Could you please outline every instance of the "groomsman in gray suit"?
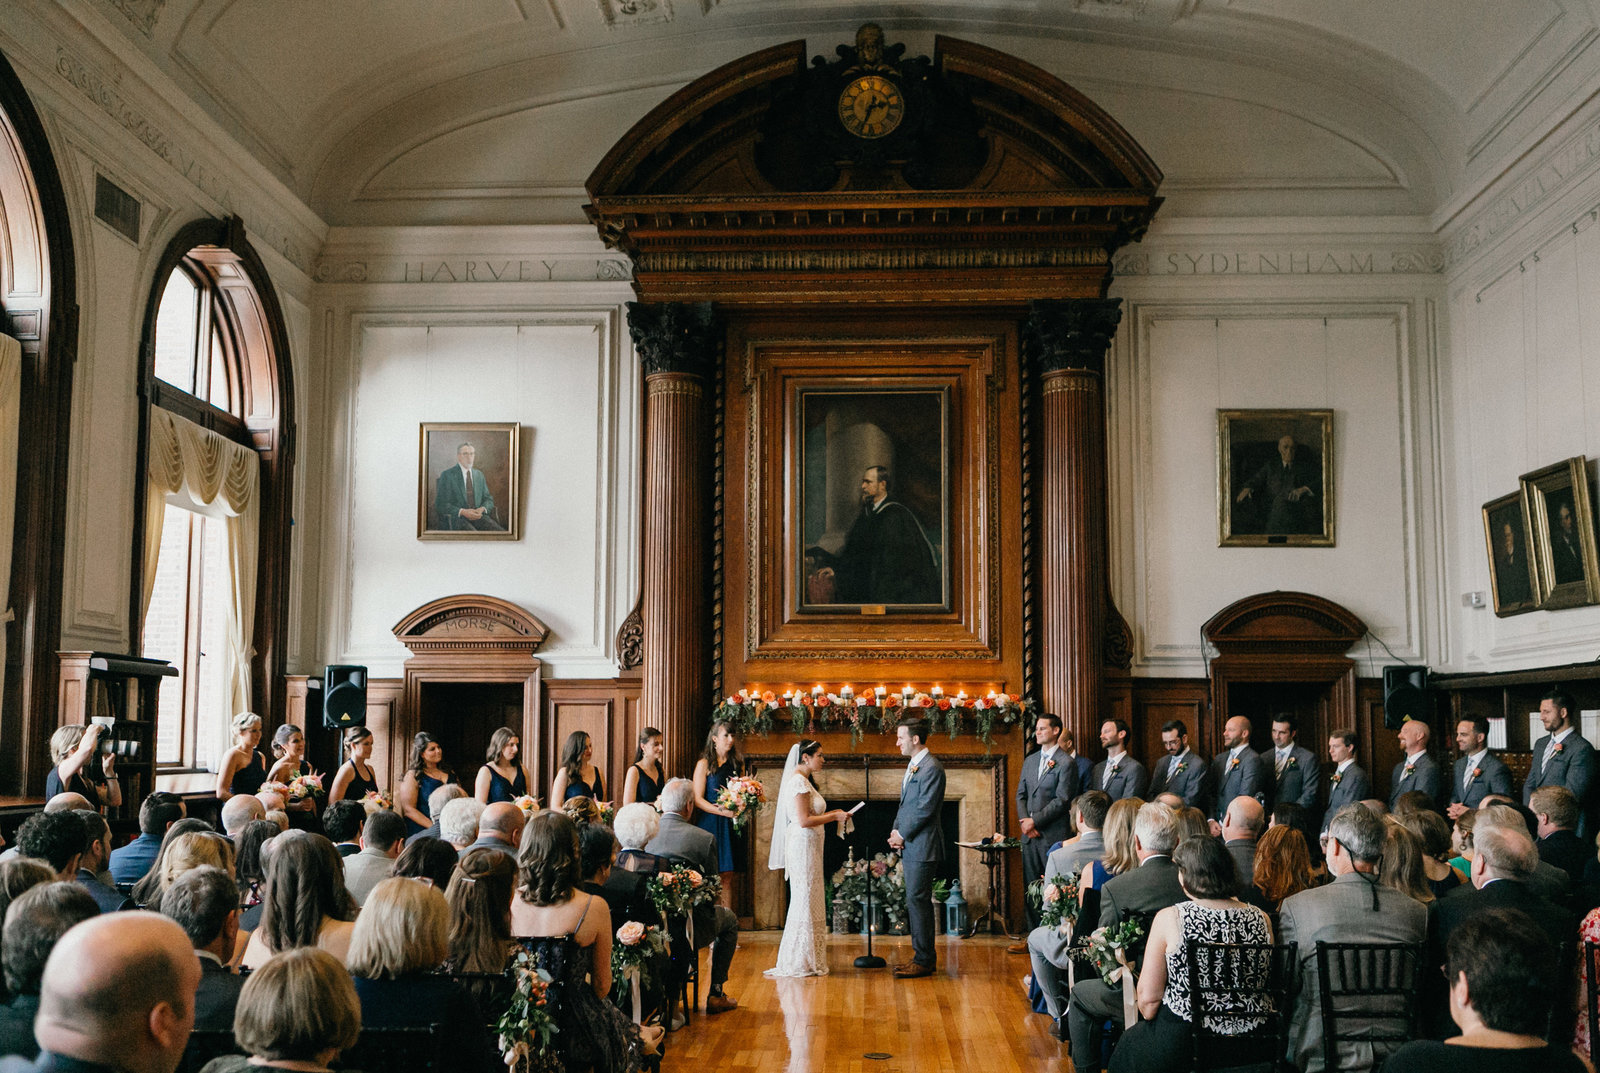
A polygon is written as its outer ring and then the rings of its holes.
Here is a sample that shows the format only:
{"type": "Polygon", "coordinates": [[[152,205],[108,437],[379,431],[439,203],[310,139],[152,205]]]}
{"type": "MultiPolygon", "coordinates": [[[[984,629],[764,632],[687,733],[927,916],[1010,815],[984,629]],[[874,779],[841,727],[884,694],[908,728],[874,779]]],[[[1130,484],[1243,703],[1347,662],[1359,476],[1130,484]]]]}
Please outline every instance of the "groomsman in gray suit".
{"type": "Polygon", "coordinates": [[[1562,785],[1574,794],[1579,803],[1581,820],[1578,829],[1580,836],[1593,829],[1593,792],[1596,763],[1596,751],[1575,727],[1578,710],[1572,696],[1557,687],[1545,694],[1540,703],[1540,719],[1547,733],[1534,746],[1530,771],[1523,788],[1523,803],[1528,804],[1535,790],[1547,785],[1562,785]]]}
{"type": "Polygon", "coordinates": [[[1456,741],[1460,756],[1454,764],[1451,795],[1447,815],[1453,821],[1465,812],[1477,809],[1485,797],[1494,794],[1510,796],[1512,781],[1509,769],[1501,759],[1489,751],[1487,746],[1488,720],[1482,716],[1467,716],[1457,723],[1456,741]]]}
{"type": "Polygon", "coordinates": [[[1250,796],[1262,802],[1265,788],[1260,757],[1249,747],[1252,725],[1246,717],[1235,716],[1226,721],[1223,731],[1223,742],[1225,751],[1214,758],[1211,765],[1211,775],[1217,789],[1211,804],[1211,817],[1220,821],[1226,813],[1228,806],[1235,797],[1250,796]]]}
{"type": "Polygon", "coordinates": [[[1436,811],[1441,797],[1442,774],[1439,765],[1427,752],[1430,731],[1426,723],[1415,720],[1406,720],[1398,732],[1398,739],[1406,757],[1393,768],[1388,806],[1393,812],[1401,795],[1410,792],[1421,792],[1427,795],[1436,811]]]}
{"type": "MultiPolygon", "coordinates": [[[[1060,717],[1044,712],[1035,719],[1035,740],[1039,747],[1035,754],[1024,758],[1016,792],[1016,800],[1022,839],[1021,851],[1025,885],[1042,878],[1045,861],[1051,846],[1071,835],[1071,803],[1079,791],[1077,769],[1058,746],[1061,729],[1060,717]]],[[[1038,925],[1038,911],[1029,902],[1027,913],[1029,929],[1038,925]]],[[[1026,942],[1012,945],[1011,952],[1026,953],[1026,942]]]]}
{"type": "Polygon", "coordinates": [[[1107,749],[1107,759],[1096,765],[1091,774],[1089,788],[1103,790],[1115,801],[1131,797],[1144,798],[1149,785],[1149,775],[1145,767],[1126,752],[1126,744],[1130,731],[1128,724],[1120,719],[1109,719],[1103,722],[1101,729],[1101,745],[1107,749]]]}
{"type": "Polygon", "coordinates": [[[1297,743],[1298,719],[1291,713],[1279,713],[1272,718],[1271,731],[1274,748],[1261,754],[1262,764],[1271,766],[1274,781],[1272,803],[1291,802],[1300,806],[1305,812],[1308,826],[1316,820],[1320,790],[1320,767],[1313,753],[1297,743]]]}
{"type": "Polygon", "coordinates": [[[1355,762],[1356,734],[1353,729],[1338,729],[1331,734],[1328,743],[1328,754],[1335,767],[1329,776],[1329,793],[1325,819],[1330,820],[1345,806],[1369,799],[1373,796],[1369,775],[1355,762]]]}
{"type": "Polygon", "coordinates": [[[1199,807],[1205,787],[1206,763],[1189,748],[1187,729],[1181,721],[1171,720],[1162,725],[1161,738],[1166,755],[1155,766],[1149,791],[1152,799],[1163,793],[1171,793],[1181,798],[1186,806],[1199,807]]]}
{"type": "Polygon", "coordinates": [[[893,969],[895,978],[915,978],[933,975],[936,968],[931,901],[932,885],[938,865],[945,860],[945,840],[941,822],[946,783],[944,768],[925,745],[929,732],[927,723],[908,717],[897,724],[897,743],[902,754],[910,759],[903,779],[899,806],[889,840],[890,848],[901,851],[907,898],[907,918],[913,945],[913,959],[893,969]]]}

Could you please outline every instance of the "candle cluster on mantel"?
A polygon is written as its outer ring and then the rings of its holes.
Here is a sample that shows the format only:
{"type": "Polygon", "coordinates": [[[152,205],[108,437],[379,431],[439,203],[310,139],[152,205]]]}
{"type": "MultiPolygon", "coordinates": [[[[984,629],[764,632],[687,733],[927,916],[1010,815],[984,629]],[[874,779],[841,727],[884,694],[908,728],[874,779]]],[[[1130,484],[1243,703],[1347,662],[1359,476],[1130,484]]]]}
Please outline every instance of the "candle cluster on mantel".
{"type": "Polygon", "coordinates": [[[945,729],[952,738],[964,731],[975,733],[988,745],[995,723],[1007,726],[1029,718],[1036,704],[1020,695],[994,690],[967,692],[965,686],[957,686],[953,694],[940,684],[923,689],[907,684],[897,690],[885,685],[855,687],[847,684],[831,689],[819,683],[812,686],[763,687],[751,685],[726,697],[718,707],[714,719],[728,722],[737,733],[770,734],[781,721],[792,734],[831,729],[850,731],[853,746],[868,729],[889,734],[905,709],[918,710],[918,716],[937,729],[945,729]]]}
{"type": "Polygon", "coordinates": [[[822,706],[845,707],[930,707],[946,710],[957,708],[980,710],[991,708],[1001,709],[1023,704],[1022,696],[993,690],[971,696],[961,687],[951,695],[940,685],[934,685],[924,691],[907,684],[892,693],[886,686],[864,687],[859,691],[847,684],[833,691],[818,683],[808,690],[803,687],[785,687],[781,693],[772,688],[749,686],[728,697],[726,705],[764,704],[770,708],[790,706],[813,707],[822,706]]]}

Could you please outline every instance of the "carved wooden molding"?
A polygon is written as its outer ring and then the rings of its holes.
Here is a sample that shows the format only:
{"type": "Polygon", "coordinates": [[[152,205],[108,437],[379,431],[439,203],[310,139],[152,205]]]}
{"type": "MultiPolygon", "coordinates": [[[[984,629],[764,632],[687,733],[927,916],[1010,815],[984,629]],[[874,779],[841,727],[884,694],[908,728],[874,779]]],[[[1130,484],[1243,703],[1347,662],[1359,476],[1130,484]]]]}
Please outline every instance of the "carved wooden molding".
{"type": "Polygon", "coordinates": [[[1364,622],[1341,605],[1308,593],[1277,591],[1246,597],[1221,610],[1202,626],[1205,640],[1226,655],[1256,652],[1290,652],[1308,654],[1343,655],[1368,632],[1364,622]]]}
{"type": "Polygon", "coordinates": [[[519,606],[498,598],[477,594],[445,597],[421,606],[402,619],[393,629],[394,636],[415,654],[445,652],[481,653],[486,652],[523,652],[530,655],[538,650],[548,635],[548,628],[537,618],[519,606]]]}

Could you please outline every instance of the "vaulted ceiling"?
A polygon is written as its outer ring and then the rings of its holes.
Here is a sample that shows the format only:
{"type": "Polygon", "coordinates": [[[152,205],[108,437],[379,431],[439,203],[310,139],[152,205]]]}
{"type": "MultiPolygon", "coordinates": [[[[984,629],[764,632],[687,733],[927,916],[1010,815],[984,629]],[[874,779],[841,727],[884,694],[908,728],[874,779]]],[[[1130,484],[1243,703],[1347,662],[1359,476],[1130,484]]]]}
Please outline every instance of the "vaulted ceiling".
{"type": "Polygon", "coordinates": [[[93,0],[110,23],[331,224],[580,222],[583,179],[612,143],[653,106],[706,71],[759,48],[804,38],[812,54],[828,56],[864,21],[876,21],[912,55],[930,53],[935,32],[974,40],[1038,64],[1096,100],[1141,142],[1166,174],[1167,215],[1334,215],[1439,217],[1600,88],[1597,0],[947,0],[873,5],[839,0],[93,0]]]}

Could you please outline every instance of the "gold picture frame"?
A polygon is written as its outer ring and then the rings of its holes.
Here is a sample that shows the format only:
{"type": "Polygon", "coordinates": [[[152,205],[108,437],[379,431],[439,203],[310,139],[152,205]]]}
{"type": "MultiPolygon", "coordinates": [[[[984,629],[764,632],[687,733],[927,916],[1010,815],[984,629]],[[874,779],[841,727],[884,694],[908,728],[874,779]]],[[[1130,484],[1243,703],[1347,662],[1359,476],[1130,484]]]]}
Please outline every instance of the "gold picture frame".
{"type": "Polygon", "coordinates": [[[520,423],[513,422],[421,423],[419,439],[418,540],[520,540],[520,423]],[[473,450],[470,469],[462,465],[464,451],[473,450]]]}
{"type": "Polygon", "coordinates": [[[1575,456],[1521,476],[1521,493],[1527,505],[1538,576],[1539,607],[1549,609],[1600,603],[1600,561],[1596,549],[1595,525],[1586,457],[1575,456]]]}
{"type": "Polygon", "coordinates": [[[1335,545],[1335,497],[1333,455],[1334,411],[1327,409],[1218,409],[1217,457],[1218,473],[1218,544],[1224,547],[1313,546],[1330,547],[1335,545]]]}
{"type": "Polygon", "coordinates": [[[1482,515],[1490,573],[1494,613],[1502,618],[1539,609],[1539,586],[1533,535],[1526,496],[1519,490],[1483,504],[1482,515]]]}

